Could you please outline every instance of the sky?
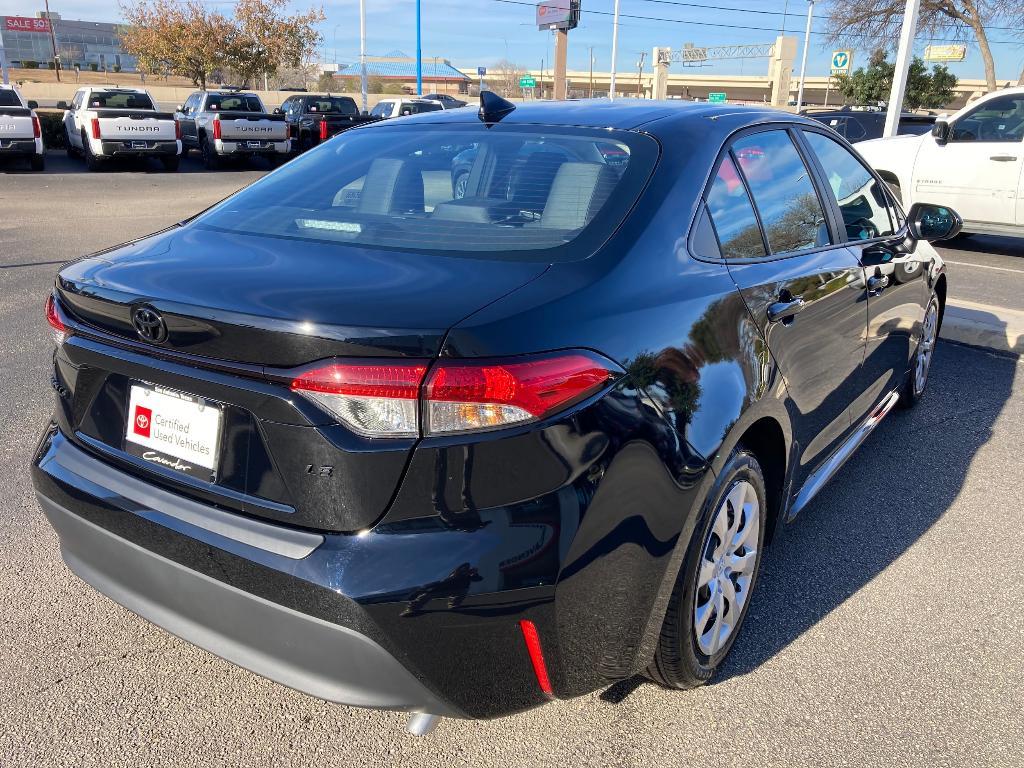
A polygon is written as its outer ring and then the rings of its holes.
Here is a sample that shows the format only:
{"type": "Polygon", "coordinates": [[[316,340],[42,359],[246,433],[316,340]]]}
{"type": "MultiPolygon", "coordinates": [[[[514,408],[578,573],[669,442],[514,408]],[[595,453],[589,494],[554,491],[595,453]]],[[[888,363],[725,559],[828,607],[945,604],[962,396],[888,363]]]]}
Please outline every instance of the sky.
{"type": "MultiPolygon", "coordinates": [[[[646,53],[645,71],[649,73],[651,49],[656,46],[679,48],[686,42],[701,46],[772,42],[782,29],[799,38],[801,51],[808,4],[801,0],[620,0],[620,23],[617,71],[635,71],[642,50],[646,53]]],[[[445,58],[462,69],[493,65],[504,57],[529,70],[550,65],[553,43],[551,33],[538,31],[534,23],[534,3],[529,0],[422,0],[422,51],[424,59],[445,58]]],[[[395,51],[415,55],[415,0],[367,0],[367,53],[380,56],[395,51]]],[[[582,0],[581,25],[569,34],[568,68],[588,70],[588,53],[592,46],[596,70],[607,71],[610,67],[613,0],[582,0]]],[[[324,39],[322,59],[347,63],[358,60],[359,42],[358,0],[326,0],[323,5],[327,20],[320,26],[324,39]]],[[[997,79],[1015,81],[1024,66],[1024,44],[1016,40],[1010,31],[993,29],[989,34],[995,59],[997,79]]],[[[50,9],[66,18],[120,22],[118,3],[100,0],[51,0],[50,9]]],[[[727,60],[690,71],[696,74],[766,74],[767,59],[727,60]]],[[[808,74],[827,75],[832,48],[823,34],[812,34],[808,55],[808,74]]],[[[948,65],[953,73],[962,78],[983,78],[983,67],[978,49],[971,45],[965,62],[948,65]]],[[[43,4],[32,0],[0,0],[0,15],[33,15],[43,4]]],[[[815,33],[823,32],[829,7],[836,0],[815,3],[815,33]]],[[[232,0],[207,0],[212,8],[228,11],[232,0]]],[[[869,51],[855,51],[854,68],[867,63],[869,51]]],[[[316,4],[317,0],[292,0],[295,8],[316,4]]],[[[921,53],[928,40],[917,40],[916,51],[921,53]]],[[[673,65],[673,71],[682,71],[681,65],[673,65]]]]}

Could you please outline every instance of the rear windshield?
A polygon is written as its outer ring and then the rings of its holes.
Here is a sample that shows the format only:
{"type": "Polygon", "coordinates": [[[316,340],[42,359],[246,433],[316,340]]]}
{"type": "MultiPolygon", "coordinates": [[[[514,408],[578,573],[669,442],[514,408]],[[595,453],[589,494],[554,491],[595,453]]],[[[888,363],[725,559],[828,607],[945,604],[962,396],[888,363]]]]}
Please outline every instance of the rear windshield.
{"type": "Polygon", "coordinates": [[[437,102],[405,102],[400,105],[398,115],[402,116],[442,110],[444,106],[437,102]]]}
{"type": "Polygon", "coordinates": [[[264,113],[264,108],[257,96],[250,95],[213,95],[207,97],[206,110],[211,111],[236,111],[241,112],[264,113]]]}
{"type": "Polygon", "coordinates": [[[0,89],[0,107],[21,107],[22,105],[16,93],[12,90],[0,89]]]}
{"type": "Polygon", "coordinates": [[[230,232],[392,249],[533,261],[569,261],[588,257],[610,236],[633,206],[656,162],[659,149],[653,138],[633,133],[607,130],[469,125],[381,125],[347,132],[307,153],[230,198],[196,220],[198,226],[230,232]]]}
{"type": "Polygon", "coordinates": [[[134,93],[94,91],[89,95],[88,108],[132,109],[149,110],[155,109],[149,95],[142,93],[134,93]]]}
{"type": "Polygon", "coordinates": [[[327,97],[329,98],[308,99],[306,108],[308,112],[334,114],[353,115],[358,114],[358,110],[354,101],[349,98],[343,98],[327,97]]]}

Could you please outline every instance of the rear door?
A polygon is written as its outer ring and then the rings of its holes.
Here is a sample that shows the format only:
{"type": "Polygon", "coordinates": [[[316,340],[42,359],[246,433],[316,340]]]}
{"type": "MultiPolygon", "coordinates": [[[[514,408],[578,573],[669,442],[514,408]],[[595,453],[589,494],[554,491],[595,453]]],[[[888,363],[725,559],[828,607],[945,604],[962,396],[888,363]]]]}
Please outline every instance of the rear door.
{"type": "Polygon", "coordinates": [[[856,288],[863,274],[856,256],[838,241],[829,207],[823,205],[809,169],[789,128],[773,126],[741,134],[722,159],[706,201],[729,269],[784,378],[795,411],[793,418],[801,453],[796,482],[800,482],[839,446],[851,430],[850,405],[864,389],[862,370],[867,312],[862,290],[856,288]]]}
{"type": "Polygon", "coordinates": [[[852,407],[852,416],[855,422],[865,417],[879,400],[899,386],[910,364],[910,357],[916,346],[930,293],[925,281],[926,266],[917,256],[898,251],[904,238],[897,235],[903,224],[902,215],[887,193],[886,188],[852,152],[833,138],[806,127],[803,134],[811,152],[820,165],[830,193],[844,223],[840,234],[865,267],[865,282],[859,286],[869,314],[865,353],[864,374],[867,387],[852,407]]]}
{"type": "Polygon", "coordinates": [[[196,146],[198,143],[198,137],[195,116],[199,110],[201,98],[201,94],[192,94],[184,103],[182,111],[176,114],[176,118],[179,122],[181,130],[183,143],[187,146],[196,146]]]}
{"type": "Polygon", "coordinates": [[[1024,158],[1022,143],[1024,136],[1024,94],[1018,93],[985,100],[952,123],[949,141],[940,145],[933,136],[924,136],[915,166],[912,199],[916,202],[929,202],[953,207],[967,222],[1012,225],[1017,221],[1018,192],[1024,158]]]}

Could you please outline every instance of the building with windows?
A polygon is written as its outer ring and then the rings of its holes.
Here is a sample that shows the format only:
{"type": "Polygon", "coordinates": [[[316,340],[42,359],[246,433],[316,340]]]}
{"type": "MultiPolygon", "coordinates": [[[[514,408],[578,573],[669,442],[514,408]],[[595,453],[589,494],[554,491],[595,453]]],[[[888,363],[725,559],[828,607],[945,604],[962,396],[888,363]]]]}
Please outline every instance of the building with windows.
{"type": "Polygon", "coordinates": [[[8,65],[15,67],[29,67],[50,68],[53,60],[53,45],[50,32],[51,23],[62,67],[67,70],[77,66],[83,70],[137,72],[137,59],[122,50],[118,32],[118,25],[109,23],[63,19],[56,13],[37,12],[35,17],[0,17],[0,37],[8,65]]]}
{"type": "MultiPolygon", "coordinates": [[[[399,52],[395,52],[386,56],[366,56],[366,67],[368,80],[374,81],[373,86],[382,87],[391,84],[395,86],[394,90],[414,95],[416,86],[416,60],[399,52]]],[[[467,93],[471,81],[469,77],[451,65],[448,60],[440,57],[423,57],[422,62],[422,78],[424,93],[433,92],[455,95],[467,93]]],[[[355,63],[340,65],[334,77],[343,83],[348,91],[359,91],[360,63],[355,63]]]]}

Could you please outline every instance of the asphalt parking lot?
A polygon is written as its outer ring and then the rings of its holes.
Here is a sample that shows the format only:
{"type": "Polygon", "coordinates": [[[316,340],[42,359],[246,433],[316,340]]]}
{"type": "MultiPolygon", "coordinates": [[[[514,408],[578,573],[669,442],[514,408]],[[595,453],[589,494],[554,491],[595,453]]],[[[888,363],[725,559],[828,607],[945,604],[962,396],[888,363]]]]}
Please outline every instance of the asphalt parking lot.
{"type": "MultiPolygon", "coordinates": [[[[172,224],[261,176],[265,166],[206,173],[193,157],[175,174],[135,171],[87,174],[79,163],[51,153],[46,174],[0,171],[0,493],[0,708],[0,766],[216,766],[540,765],[1021,766],[1024,737],[1024,675],[1020,488],[1024,434],[1024,368],[1018,358],[948,343],[939,345],[927,399],[912,413],[895,412],[769,553],[743,634],[718,681],[698,691],[671,692],[635,679],[594,694],[489,723],[444,721],[429,739],[405,736],[405,716],[330,705],[285,689],[191,647],[135,617],[77,580],[60,559],[55,535],[37,508],[27,471],[28,458],[51,409],[48,332],[42,302],[60,262],[172,224]]],[[[969,238],[948,248],[952,297],[1024,310],[1024,245],[1005,239],[969,238]]]]}

